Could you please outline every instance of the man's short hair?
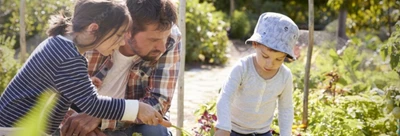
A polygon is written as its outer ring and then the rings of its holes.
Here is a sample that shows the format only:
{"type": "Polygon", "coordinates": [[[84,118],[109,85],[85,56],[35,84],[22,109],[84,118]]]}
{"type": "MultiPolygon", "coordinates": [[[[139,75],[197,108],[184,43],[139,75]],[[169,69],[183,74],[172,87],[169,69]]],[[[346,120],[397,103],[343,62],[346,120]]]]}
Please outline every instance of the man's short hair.
{"type": "Polygon", "coordinates": [[[153,24],[158,24],[157,30],[164,31],[172,28],[173,25],[176,24],[177,20],[177,16],[176,7],[170,0],[127,0],[127,6],[133,21],[133,24],[131,30],[133,36],[139,32],[147,30],[146,29],[146,25],[153,24]]]}

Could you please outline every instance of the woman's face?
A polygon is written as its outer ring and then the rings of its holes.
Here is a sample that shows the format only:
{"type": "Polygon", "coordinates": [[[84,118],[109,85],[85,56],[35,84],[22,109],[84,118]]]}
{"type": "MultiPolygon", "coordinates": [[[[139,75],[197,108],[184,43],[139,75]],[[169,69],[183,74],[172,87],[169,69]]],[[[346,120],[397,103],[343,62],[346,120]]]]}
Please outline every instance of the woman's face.
{"type": "Polygon", "coordinates": [[[96,46],[95,49],[96,50],[102,54],[102,55],[107,56],[111,54],[112,54],[113,50],[118,48],[121,46],[125,45],[125,43],[124,36],[127,31],[129,27],[129,24],[127,20],[125,24],[120,27],[118,31],[113,35],[114,30],[112,30],[107,34],[104,37],[99,43],[100,44],[96,46]]]}

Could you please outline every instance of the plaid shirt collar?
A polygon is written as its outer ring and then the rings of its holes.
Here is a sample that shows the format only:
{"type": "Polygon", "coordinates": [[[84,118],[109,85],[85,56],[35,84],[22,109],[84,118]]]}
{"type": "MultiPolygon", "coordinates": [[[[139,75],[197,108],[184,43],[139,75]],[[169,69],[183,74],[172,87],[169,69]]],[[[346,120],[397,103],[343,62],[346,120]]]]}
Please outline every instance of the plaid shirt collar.
{"type": "MultiPolygon", "coordinates": [[[[89,72],[90,75],[99,78],[102,82],[103,80],[113,65],[112,59],[112,55],[108,56],[103,56],[99,53],[98,52],[94,54],[91,54],[94,56],[92,56],[93,58],[96,54],[99,59],[97,62],[102,62],[100,67],[96,68],[97,70],[90,69],[88,70],[93,72],[89,72]]],[[[157,62],[158,61],[146,61],[139,57],[140,56],[135,55],[134,57],[132,66],[144,65],[151,66],[150,69],[146,70],[147,71],[152,71],[151,67],[154,67],[157,62]]],[[[166,51],[170,50],[174,47],[175,41],[173,38],[169,37],[166,46],[167,46],[166,51]]],[[[166,52],[165,51],[163,55],[165,55],[166,52]]],[[[87,56],[88,54],[89,53],[84,54],[87,56]]],[[[150,74],[149,72],[148,74],[150,74]]]]}

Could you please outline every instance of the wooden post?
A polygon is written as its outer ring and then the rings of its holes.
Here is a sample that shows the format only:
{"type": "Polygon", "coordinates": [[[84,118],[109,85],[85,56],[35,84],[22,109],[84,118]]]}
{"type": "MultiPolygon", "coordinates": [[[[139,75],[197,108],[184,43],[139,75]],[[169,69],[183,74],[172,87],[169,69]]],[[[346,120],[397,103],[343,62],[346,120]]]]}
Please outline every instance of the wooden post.
{"type": "Polygon", "coordinates": [[[26,45],[25,32],[26,34],[25,30],[26,26],[25,28],[25,0],[20,0],[20,22],[19,20],[20,24],[20,51],[21,59],[20,57],[21,63],[24,63],[26,59],[26,45]]]}
{"type": "Polygon", "coordinates": [[[397,136],[400,136],[400,119],[397,119],[397,126],[398,128],[396,132],[397,132],[397,136]]]}
{"type": "Polygon", "coordinates": [[[235,7],[235,0],[230,0],[230,14],[229,14],[232,19],[234,13],[235,7]]]}
{"type": "MultiPolygon", "coordinates": [[[[186,11],[186,0],[180,0],[179,5],[179,18],[178,23],[180,30],[182,34],[181,44],[180,63],[179,77],[178,84],[179,88],[178,89],[178,98],[177,103],[178,101],[177,107],[178,111],[177,112],[177,126],[181,128],[183,128],[184,114],[184,77],[185,65],[186,37],[186,27],[185,23],[186,17],[185,19],[186,11]]],[[[176,131],[176,136],[181,136],[182,132],[179,130],[176,131]]]]}
{"type": "Polygon", "coordinates": [[[309,82],[310,68],[312,55],[314,39],[314,7],[313,0],[308,0],[309,6],[309,44],[308,48],[306,65],[305,72],[304,84],[305,84],[304,90],[303,105],[303,113],[302,124],[306,126],[304,127],[307,128],[308,122],[308,102],[309,86],[309,82]]]}

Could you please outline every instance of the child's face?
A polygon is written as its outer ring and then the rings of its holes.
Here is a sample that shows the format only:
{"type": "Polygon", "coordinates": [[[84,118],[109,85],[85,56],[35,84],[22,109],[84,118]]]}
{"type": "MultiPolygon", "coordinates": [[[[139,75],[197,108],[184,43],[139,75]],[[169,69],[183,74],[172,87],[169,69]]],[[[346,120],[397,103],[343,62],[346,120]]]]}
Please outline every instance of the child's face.
{"type": "Polygon", "coordinates": [[[268,72],[273,72],[279,69],[279,67],[283,64],[285,57],[286,59],[287,54],[282,52],[276,51],[269,48],[264,45],[254,42],[253,41],[253,46],[256,50],[256,61],[258,65],[263,71],[268,72]]]}
{"type": "Polygon", "coordinates": [[[109,38],[102,42],[99,43],[101,44],[94,48],[102,54],[102,55],[106,56],[110,55],[113,51],[121,46],[125,45],[124,36],[128,29],[128,22],[125,23],[120,27],[118,31],[113,35],[114,30],[111,30],[108,34],[103,37],[105,38],[109,38]],[[110,37],[111,34],[113,36],[110,37]]]}

